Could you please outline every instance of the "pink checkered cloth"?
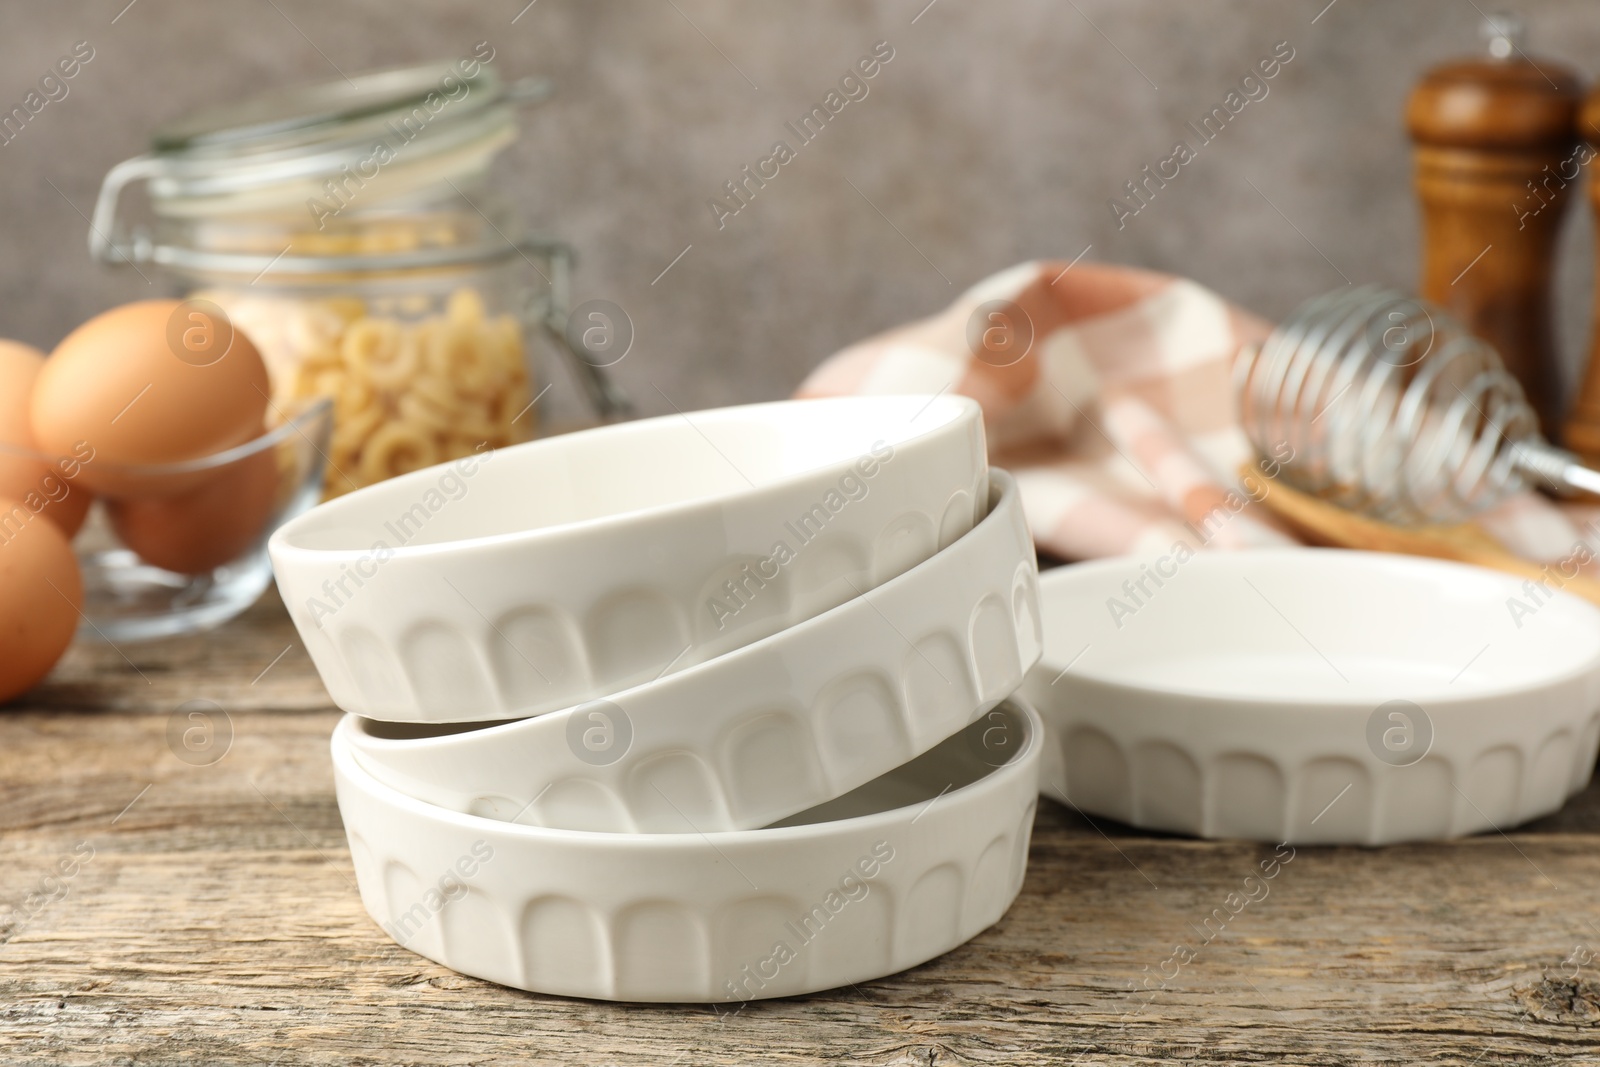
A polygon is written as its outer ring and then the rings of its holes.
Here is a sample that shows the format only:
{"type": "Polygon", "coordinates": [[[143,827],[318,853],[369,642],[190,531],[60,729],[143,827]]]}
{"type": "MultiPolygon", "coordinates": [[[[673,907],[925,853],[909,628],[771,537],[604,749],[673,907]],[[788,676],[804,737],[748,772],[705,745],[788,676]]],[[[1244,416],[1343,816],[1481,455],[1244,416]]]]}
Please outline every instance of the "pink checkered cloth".
{"type": "MultiPolygon", "coordinates": [[[[1230,366],[1241,345],[1266,338],[1270,325],[1187,279],[1116,266],[1047,261],[1024,263],[983,280],[937,314],[852,345],[823,362],[798,389],[798,397],[955,391],[977,398],[985,413],[992,463],[1015,473],[1035,540],[1042,550],[1065,559],[1168,552],[1180,539],[1193,547],[1233,548],[1294,543],[1295,537],[1264,508],[1238,505],[1249,496],[1238,472],[1257,458],[1237,420],[1230,366]],[[980,340],[982,329],[1000,331],[980,340]],[[1007,354],[1026,350],[1014,363],[1007,354]]],[[[1600,507],[1557,506],[1532,492],[1520,495],[1478,521],[1511,551],[1541,563],[1567,558],[1580,538],[1579,525],[1600,517],[1600,507]]]]}

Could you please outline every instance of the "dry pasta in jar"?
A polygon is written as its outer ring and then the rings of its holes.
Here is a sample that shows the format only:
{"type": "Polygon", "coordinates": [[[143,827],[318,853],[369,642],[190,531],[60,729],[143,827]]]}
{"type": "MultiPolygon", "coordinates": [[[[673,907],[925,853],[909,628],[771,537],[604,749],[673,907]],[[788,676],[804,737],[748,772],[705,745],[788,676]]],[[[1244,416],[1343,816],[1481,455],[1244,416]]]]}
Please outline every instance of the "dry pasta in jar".
{"type": "Polygon", "coordinates": [[[335,417],[324,484],[325,498],[434,464],[529,439],[534,431],[533,397],[520,320],[509,314],[491,315],[475,289],[460,288],[451,293],[441,312],[414,317],[377,312],[361,298],[344,296],[309,300],[225,291],[193,294],[217,303],[254,342],[267,362],[273,391],[271,415],[280,418],[313,397],[332,397],[335,417]]]}

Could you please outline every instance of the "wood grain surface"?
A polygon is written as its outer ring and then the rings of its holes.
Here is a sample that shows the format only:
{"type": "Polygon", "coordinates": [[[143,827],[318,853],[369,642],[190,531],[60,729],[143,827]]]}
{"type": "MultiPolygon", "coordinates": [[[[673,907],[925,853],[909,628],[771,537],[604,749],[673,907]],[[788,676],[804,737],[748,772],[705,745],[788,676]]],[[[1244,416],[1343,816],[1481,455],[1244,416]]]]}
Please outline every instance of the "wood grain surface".
{"type": "Polygon", "coordinates": [[[140,646],[77,646],[46,686],[0,717],[0,1064],[572,1064],[576,1065],[833,1064],[1400,1064],[1470,1065],[1600,1063],[1600,790],[1592,786],[1558,815],[1507,834],[1380,850],[1301,848],[1254,901],[1206,944],[1202,924],[1271,848],[1159,837],[1041,803],[1025,888],[1006,918],[967,945],[913,971],[859,987],[717,1013],[707,1007],[615,1005],[536,996],[462,977],[394,946],[362,912],[333,793],[326,741],[336,717],[279,603],[270,597],[238,622],[207,636],[140,646]],[[197,700],[215,702],[232,725],[232,741],[181,761],[167,741],[175,711],[181,736],[197,700]],[[1187,966],[1164,965],[1180,943],[1195,953],[1187,966]]]}

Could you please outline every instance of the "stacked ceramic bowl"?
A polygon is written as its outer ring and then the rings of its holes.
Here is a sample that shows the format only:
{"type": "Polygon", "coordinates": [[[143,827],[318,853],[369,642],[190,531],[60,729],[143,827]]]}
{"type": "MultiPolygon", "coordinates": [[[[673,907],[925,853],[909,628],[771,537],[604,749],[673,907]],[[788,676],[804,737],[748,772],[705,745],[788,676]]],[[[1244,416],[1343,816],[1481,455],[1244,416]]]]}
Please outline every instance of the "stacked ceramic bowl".
{"type": "Polygon", "coordinates": [[[980,409],[968,398],[919,396],[774,403],[620,424],[458,459],[329,501],[280,529],[269,546],[283,598],[334,701],[348,713],[332,739],[337,788],[365,908],[398,942],[456,970],[527,990],[606,999],[733,1002],[812,991],[887,975],[941,954],[997,921],[1019,891],[1040,775],[1041,721],[1012,695],[1042,653],[1036,563],[1013,480],[987,468],[980,409]]]}

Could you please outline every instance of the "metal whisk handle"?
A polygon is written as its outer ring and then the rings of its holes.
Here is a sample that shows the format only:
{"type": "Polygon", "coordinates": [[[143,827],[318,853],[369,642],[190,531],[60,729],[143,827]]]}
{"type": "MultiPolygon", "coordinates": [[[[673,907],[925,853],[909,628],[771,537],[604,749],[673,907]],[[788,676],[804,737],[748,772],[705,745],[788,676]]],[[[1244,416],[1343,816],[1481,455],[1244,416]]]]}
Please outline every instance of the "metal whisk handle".
{"type": "Polygon", "coordinates": [[[1565,495],[1579,492],[1600,495],[1600,472],[1585,466],[1575,454],[1538,440],[1520,442],[1512,446],[1516,467],[1543,488],[1565,495]]]}

